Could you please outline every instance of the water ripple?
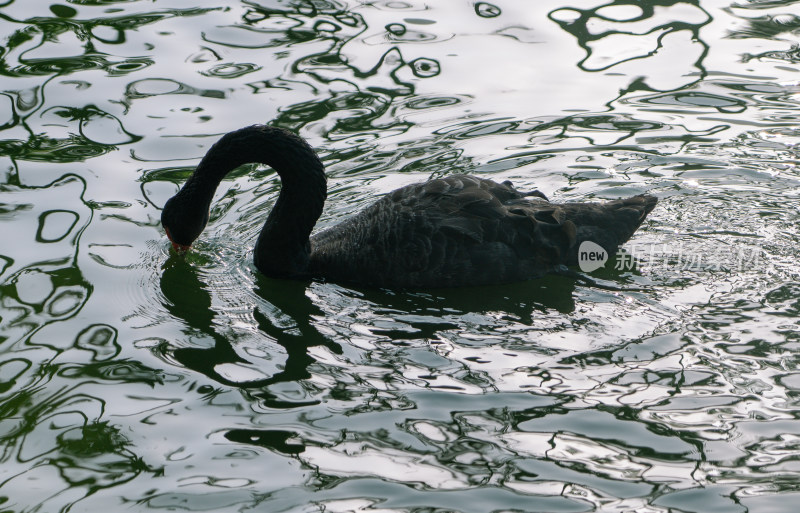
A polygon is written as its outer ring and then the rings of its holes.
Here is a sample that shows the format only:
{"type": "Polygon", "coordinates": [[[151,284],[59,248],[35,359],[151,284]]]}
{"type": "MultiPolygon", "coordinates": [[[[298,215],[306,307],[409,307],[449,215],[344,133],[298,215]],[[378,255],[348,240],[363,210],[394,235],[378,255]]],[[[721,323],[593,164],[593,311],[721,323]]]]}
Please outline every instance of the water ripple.
{"type": "Polygon", "coordinates": [[[796,497],[799,390],[798,364],[800,173],[794,1],[767,0],[733,4],[712,0],[595,4],[488,2],[433,4],[414,1],[199,1],[190,9],[178,1],[70,0],[34,12],[29,1],[3,1],[0,109],[0,217],[6,244],[0,244],[0,501],[7,510],[29,511],[149,509],[295,511],[782,511],[796,497]],[[434,176],[473,173],[542,192],[554,200],[605,199],[646,192],[660,196],[659,206],[608,267],[591,274],[598,286],[557,275],[522,284],[450,291],[360,290],[323,282],[296,283],[264,278],[252,265],[252,245],[281,185],[267,165],[242,166],[225,178],[213,201],[208,228],[187,257],[174,255],[159,225],[160,210],[220,134],[247,124],[265,122],[297,131],[318,150],[327,168],[330,194],[319,227],[327,227],[397,187],[434,176]]]}

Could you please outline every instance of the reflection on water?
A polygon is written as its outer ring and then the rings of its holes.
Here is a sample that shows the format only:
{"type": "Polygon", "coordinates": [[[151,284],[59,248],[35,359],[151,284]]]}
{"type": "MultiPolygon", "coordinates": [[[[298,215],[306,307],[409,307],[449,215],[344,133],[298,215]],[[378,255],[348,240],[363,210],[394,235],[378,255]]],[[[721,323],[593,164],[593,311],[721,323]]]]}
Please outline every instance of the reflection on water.
{"type": "Polygon", "coordinates": [[[669,0],[654,2],[613,2],[582,10],[570,7],[557,9],[550,12],[549,17],[577,39],[580,46],[586,50],[587,56],[577,64],[580,68],[590,72],[604,72],[613,69],[618,73],[633,75],[636,79],[629,89],[670,90],[688,86],[704,78],[706,73],[702,63],[709,48],[700,35],[700,29],[711,21],[712,17],[699,3],[690,1],[669,0]],[[638,77],[625,67],[633,65],[654,71],[658,66],[669,66],[669,73],[659,72],[638,77]],[[643,64],[642,60],[655,62],[643,64]]]}
{"type": "Polygon", "coordinates": [[[51,3],[10,0],[0,5],[0,235],[0,509],[11,511],[185,510],[190,511],[459,511],[789,511],[797,494],[798,372],[800,157],[797,15],[794,1],[659,0],[582,3],[339,1],[154,2],[73,0],[51,3]],[[352,289],[325,282],[288,282],[260,277],[250,262],[253,241],[280,187],[272,170],[251,164],[232,173],[217,193],[206,232],[185,259],[170,254],[159,224],[160,209],[220,134],[258,121],[296,130],[317,148],[328,170],[330,194],[319,228],[328,226],[398,186],[436,176],[472,172],[561,200],[589,197],[608,199],[647,191],[660,197],[659,207],[611,266],[583,281],[561,276],[505,286],[415,292],[352,289]]]}
{"type": "Polygon", "coordinates": [[[270,312],[279,316],[275,319],[257,309],[251,312],[258,330],[275,341],[287,354],[281,369],[270,376],[264,375],[261,359],[267,355],[261,350],[244,346],[244,352],[256,358],[253,362],[238,354],[229,341],[214,330],[212,302],[208,287],[199,280],[193,268],[175,256],[166,266],[161,276],[161,290],[167,301],[165,305],[169,313],[177,319],[185,322],[192,331],[213,339],[214,347],[181,347],[172,351],[172,357],[185,367],[201,373],[222,384],[250,389],[266,387],[270,384],[307,379],[311,377],[307,367],[315,361],[308,353],[309,348],[318,345],[325,346],[337,354],[343,353],[341,347],[324,336],[309,322],[314,316],[323,314],[304,293],[308,283],[267,279],[260,276],[255,289],[257,295],[271,303],[270,312]],[[286,316],[294,322],[294,326],[284,327],[286,316]]]}

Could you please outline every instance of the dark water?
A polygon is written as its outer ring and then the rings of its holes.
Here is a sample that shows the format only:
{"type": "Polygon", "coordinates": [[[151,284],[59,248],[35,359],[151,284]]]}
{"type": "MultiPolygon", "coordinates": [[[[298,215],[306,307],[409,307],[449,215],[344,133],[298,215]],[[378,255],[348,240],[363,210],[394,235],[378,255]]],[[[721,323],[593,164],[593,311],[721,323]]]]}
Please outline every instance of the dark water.
{"type": "Polygon", "coordinates": [[[794,512],[800,493],[800,274],[797,263],[800,243],[800,2],[790,0],[561,2],[245,1],[4,0],[0,10],[0,511],[431,512],[794,512]],[[558,276],[509,286],[426,293],[358,290],[327,283],[286,283],[261,277],[250,262],[253,240],[280,187],[272,170],[254,165],[238,170],[219,189],[209,228],[185,261],[171,256],[159,223],[160,209],[220,134],[261,121],[299,132],[317,148],[327,166],[331,189],[321,225],[328,226],[398,186],[436,176],[468,172],[541,190],[553,199],[612,198],[649,191],[660,204],[618,259],[593,274],[597,287],[558,276]]]}

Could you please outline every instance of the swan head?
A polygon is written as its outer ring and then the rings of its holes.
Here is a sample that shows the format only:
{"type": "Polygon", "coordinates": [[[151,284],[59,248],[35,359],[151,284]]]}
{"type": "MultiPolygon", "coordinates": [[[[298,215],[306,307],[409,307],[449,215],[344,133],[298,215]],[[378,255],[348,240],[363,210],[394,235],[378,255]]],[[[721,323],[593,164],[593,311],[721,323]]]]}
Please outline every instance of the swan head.
{"type": "Polygon", "coordinates": [[[199,236],[206,226],[209,217],[207,209],[202,216],[193,214],[190,209],[184,208],[181,204],[181,197],[177,195],[168,200],[164,206],[161,217],[161,222],[167,236],[176,252],[182,254],[189,250],[192,244],[199,236]]]}

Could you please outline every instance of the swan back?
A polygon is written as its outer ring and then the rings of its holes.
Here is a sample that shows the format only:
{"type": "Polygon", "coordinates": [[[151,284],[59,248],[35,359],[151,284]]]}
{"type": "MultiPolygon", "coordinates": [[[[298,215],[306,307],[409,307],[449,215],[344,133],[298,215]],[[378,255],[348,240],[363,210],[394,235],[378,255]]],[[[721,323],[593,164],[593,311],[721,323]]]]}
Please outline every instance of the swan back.
{"type": "Polygon", "coordinates": [[[558,266],[577,262],[577,247],[583,239],[603,234],[597,241],[611,253],[631,236],[655,203],[655,199],[629,199],[629,203],[552,204],[539,192],[524,194],[514,189],[510,182],[500,183],[472,176],[456,175],[400,188],[344,222],[311,238],[310,273],[333,280],[370,286],[415,288],[463,286],[510,282],[540,277],[558,266]]]}

